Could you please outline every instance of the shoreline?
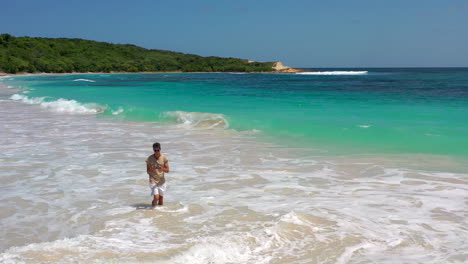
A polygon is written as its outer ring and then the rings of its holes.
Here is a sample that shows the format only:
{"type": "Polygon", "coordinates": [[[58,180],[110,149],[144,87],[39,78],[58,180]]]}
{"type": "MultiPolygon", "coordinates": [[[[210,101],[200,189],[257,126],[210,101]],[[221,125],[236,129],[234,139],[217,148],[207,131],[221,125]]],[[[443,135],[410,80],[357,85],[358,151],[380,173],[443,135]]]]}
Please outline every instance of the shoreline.
{"type": "Polygon", "coordinates": [[[167,72],[84,72],[62,73],[17,73],[13,74],[0,72],[0,77],[18,76],[41,75],[81,75],[102,74],[202,74],[219,73],[223,73],[230,74],[228,73],[243,74],[279,74],[290,73],[288,72],[190,72],[174,71],[171,71],[167,72]]]}
{"type": "Polygon", "coordinates": [[[78,72],[54,73],[39,72],[31,73],[24,72],[18,73],[12,73],[0,72],[0,77],[11,76],[35,75],[68,75],[91,74],[157,74],[180,73],[196,74],[209,73],[233,73],[256,74],[270,74],[287,73],[306,72],[306,70],[288,67],[288,69],[284,70],[280,70],[268,72],[194,72],[172,71],[167,71],[133,72],[78,72]]]}

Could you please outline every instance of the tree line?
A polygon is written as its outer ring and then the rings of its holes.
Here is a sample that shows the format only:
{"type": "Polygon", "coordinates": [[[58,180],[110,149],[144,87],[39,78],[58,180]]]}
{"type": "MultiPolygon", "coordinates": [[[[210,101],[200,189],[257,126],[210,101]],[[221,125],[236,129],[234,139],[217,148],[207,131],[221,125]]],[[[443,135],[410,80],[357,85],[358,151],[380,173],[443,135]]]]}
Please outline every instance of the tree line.
{"type": "Polygon", "coordinates": [[[272,72],[273,62],[250,62],[246,60],[236,58],[206,57],[191,54],[153,49],[148,49],[128,44],[115,44],[81,39],[53,38],[16,37],[9,34],[0,34],[0,72],[12,73],[20,73],[24,72],[31,73],[43,72],[48,73],[95,72],[149,72],[170,71],[193,72],[272,72]]]}

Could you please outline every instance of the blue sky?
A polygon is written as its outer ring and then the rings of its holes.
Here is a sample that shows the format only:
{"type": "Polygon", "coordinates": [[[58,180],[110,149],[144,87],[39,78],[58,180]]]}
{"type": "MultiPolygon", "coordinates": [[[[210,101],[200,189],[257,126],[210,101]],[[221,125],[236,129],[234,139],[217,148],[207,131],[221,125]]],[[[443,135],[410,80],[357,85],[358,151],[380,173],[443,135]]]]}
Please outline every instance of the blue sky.
{"type": "Polygon", "coordinates": [[[126,1],[82,0],[78,1],[50,0],[0,0],[0,33],[8,33],[15,36],[79,38],[116,43],[128,43],[148,48],[169,50],[208,56],[236,57],[260,61],[281,61],[288,66],[299,67],[452,67],[468,66],[468,0],[341,0],[316,1],[312,0],[268,1],[258,0],[214,1],[142,0],[126,1]]]}

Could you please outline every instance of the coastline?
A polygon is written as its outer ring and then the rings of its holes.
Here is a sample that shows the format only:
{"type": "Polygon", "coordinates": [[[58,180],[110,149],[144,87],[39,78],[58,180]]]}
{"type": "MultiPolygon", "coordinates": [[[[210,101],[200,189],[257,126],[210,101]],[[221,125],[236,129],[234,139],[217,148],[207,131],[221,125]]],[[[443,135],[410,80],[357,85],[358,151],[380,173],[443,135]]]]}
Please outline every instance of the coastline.
{"type": "Polygon", "coordinates": [[[275,74],[288,73],[305,72],[302,70],[297,69],[299,70],[292,72],[282,72],[278,71],[268,72],[193,72],[173,71],[169,71],[147,72],[82,72],[60,73],[47,73],[43,72],[35,73],[15,73],[15,74],[0,72],[0,77],[15,76],[41,75],[64,75],[97,74],[180,74],[184,73],[191,74],[199,74],[222,73],[232,73],[255,74],[275,74]]]}
{"type": "MultiPolygon", "coordinates": [[[[102,72],[75,72],[53,73],[39,72],[29,73],[25,72],[17,73],[12,73],[0,72],[0,76],[12,76],[19,75],[17,76],[28,75],[67,75],[90,74],[157,74],[180,73],[198,74],[205,73],[243,73],[250,74],[248,73],[257,74],[259,73],[264,74],[287,73],[305,72],[306,70],[285,66],[280,62],[276,62],[274,68],[273,66],[274,71],[266,72],[195,72],[173,71],[155,71],[133,72],[120,71],[102,72]]],[[[311,71],[310,69],[306,71],[311,71]]]]}

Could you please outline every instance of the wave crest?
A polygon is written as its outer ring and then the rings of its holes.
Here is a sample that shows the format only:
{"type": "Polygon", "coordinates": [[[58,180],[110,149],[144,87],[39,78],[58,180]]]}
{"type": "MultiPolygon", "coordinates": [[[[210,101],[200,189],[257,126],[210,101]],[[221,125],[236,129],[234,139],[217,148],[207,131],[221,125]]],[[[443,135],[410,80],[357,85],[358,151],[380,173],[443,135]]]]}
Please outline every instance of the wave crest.
{"type": "Polygon", "coordinates": [[[105,111],[105,107],[103,107],[93,103],[85,104],[80,103],[75,100],[69,100],[61,98],[57,100],[53,101],[45,101],[45,97],[30,98],[24,95],[19,94],[15,94],[10,97],[10,99],[28,104],[32,104],[39,105],[42,107],[50,109],[57,112],[73,113],[82,114],[97,114],[101,113],[105,111]]]}
{"type": "Polygon", "coordinates": [[[325,71],[321,72],[301,72],[295,74],[308,75],[364,75],[368,74],[368,71],[325,71]]]}
{"type": "Polygon", "coordinates": [[[224,115],[220,114],[212,113],[194,112],[175,111],[164,112],[164,117],[174,119],[177,123],[185,125],[189,127],[200,128],[209,128],[207,129],[216,128],[220,128],[225,129],[229,127],[229,124],[224,115]]]}
{"type": "Polygon", "coordinates": [[[72,81],[76,82],[80,81],[85,82],[96,82],[96,81],[88,79],[76,79],[72,81]]]}

